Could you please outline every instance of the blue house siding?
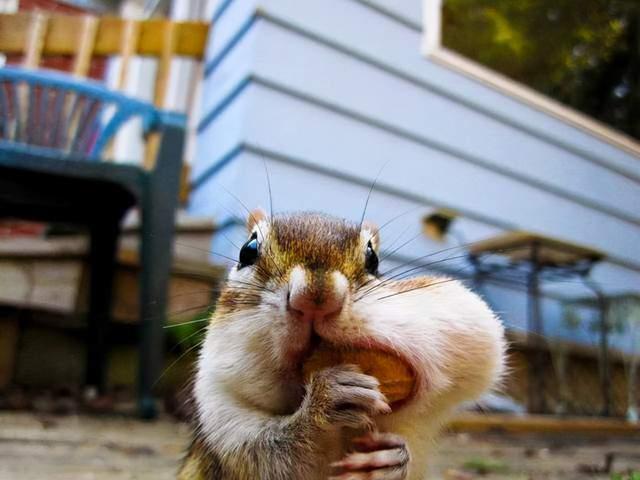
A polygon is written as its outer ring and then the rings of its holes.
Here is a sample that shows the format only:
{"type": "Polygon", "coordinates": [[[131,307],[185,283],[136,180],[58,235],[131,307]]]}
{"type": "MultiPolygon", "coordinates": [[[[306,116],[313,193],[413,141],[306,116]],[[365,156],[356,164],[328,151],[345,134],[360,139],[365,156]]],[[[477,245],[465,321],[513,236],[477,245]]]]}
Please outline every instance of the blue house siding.
{"type": "Polygon", "coordinates": [[[504,124],[364,63],[352,60],[349,56],[307,39],[298,39],[289,31],[281,29],[268,22],[257,27],[264,31],[264,38],[259,44],[255,66],[257,75],[280,89],[334,109],[340,109],[342,113],[398,135],[452,154],[471,163],[501,172],[525,182],[591,203],[594,208],[609,208],[612,214],[618,214],[638,222],[640,211],[633,209],[630,200],[636,200],[635,205],[640,204],[640,183],[589,162],[504,124]],[[328,79],[327,73],[332,68],[341,73],[339,78],[328,79]],[[590,179],[597,175],[603,181],[595,188],[590,179]],[[618,191],[622,198],[612,195],[612,191],[618,191]],[[289,62],[281,59],[300,59],[289,62]]]}
{"type": "Polygon", "coordinates": [[[617,165],[638,177],[638,165],[634,157],[603,142],[594,142],[591,136],[529,107],[524,108],[521,103],[472,80],[427,61],[419,54],[420,33],[397,22],[392,18],[382,15],[356,0],[336,0],[300,2],[293,0],[278,0],[274,2],[266,2],[259,13],[262,17],[294,29],[301,35],[311,37],[348,53],[362,61],[369,63],[450,99],[523,129],[540,135],[550,141],[556,141],[568,148],[576,148],[587,158],[613,165],[617,165]]]}
{"type": "MultiPolygon", "coordinates": [[[[640,163],[635,156],[472,80],[420,57],[419,2],[374,0],[268,1],[233,0],[221,9],[208,51],[203,113],[193,174],[194,189],[190,207],[193,213],[215,215],[221,222],[234,216],[245,217],[237,198],[249,207],[269,205],[264,164],[270,172],[276,210],[313,209],[359,219],[369,187],[384,164],[366,215],[380,224],[403,212],[409,212],[384,228],[383,243],[418,236],[386,261],[390,264],[452,246],[431,243],[419,234],[421,217],[439,206],[452,208],[464,215],[455,226],[466,241],[475,241],[509,229],[530,230],[597,248],[609,255],[609,261],[597,267],[593,276],[611,292],[640,290],[640,163]]],[[[524,327],[525,297],[515,286],[487,286],[486,294],[515,327],[524,327]]],[[[587,294],[576,283],[546,287],[545,316],[557,323],[561,310],[560,298],[587,294]]],[[[228,255],[244,237],[240,226],[217,238],[214,250],[228,255]]],[[[452,273],[458,268],[452,261],[433,266],[452,273]]]]}
{"type": "Polygon", "coordinates": [[[410,28],[419,32],[422,30],[422,2],[411,0],[355,0],[362,4],[378,10],[379,12],[388,16],[410,28]]]}

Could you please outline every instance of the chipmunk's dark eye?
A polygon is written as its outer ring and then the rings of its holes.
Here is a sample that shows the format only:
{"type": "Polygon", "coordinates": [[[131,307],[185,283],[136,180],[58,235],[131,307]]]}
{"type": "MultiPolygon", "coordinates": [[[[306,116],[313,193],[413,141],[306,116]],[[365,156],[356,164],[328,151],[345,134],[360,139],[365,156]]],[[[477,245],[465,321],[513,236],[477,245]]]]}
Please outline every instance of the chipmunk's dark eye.
{"type": "Polygon", "coordinates": [[[241,247],[239,254],[239,269],[249,265],[253,265],[257,261],[259,254],[259,246],[257,238],[257,234],[254,232],[251,236],[249,240],[241,247]]]}
{"type": "Polygon", "coordinates": [[[372,246],[371,242],[369,240],[365,254],[365,267],[366,271],[372,275],[377,275],[378,271],[379,261],[378,257],[372,246]]]}

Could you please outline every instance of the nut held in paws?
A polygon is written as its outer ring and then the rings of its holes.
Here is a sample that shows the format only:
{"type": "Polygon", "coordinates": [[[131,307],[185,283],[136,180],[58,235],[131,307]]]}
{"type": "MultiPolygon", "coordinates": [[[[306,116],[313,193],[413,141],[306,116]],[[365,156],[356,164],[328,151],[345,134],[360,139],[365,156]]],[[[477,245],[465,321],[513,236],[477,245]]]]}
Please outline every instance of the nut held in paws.
{"type": "Polygon", "coordinates": [[[414,387],[415,377],[410,367],[400,358],[392,354],[383,351],[359,348],[352,348],[346,349],[337,347],[322,341],[312,354],[305,362],[303,366],[304,381],[308,381],[313,373],[321,369],[342,364],[355,364],[361,369],[362,373],[376,377],[380,383],[380,390],[391,404],[408,398],[412,394],[414,387]]]}

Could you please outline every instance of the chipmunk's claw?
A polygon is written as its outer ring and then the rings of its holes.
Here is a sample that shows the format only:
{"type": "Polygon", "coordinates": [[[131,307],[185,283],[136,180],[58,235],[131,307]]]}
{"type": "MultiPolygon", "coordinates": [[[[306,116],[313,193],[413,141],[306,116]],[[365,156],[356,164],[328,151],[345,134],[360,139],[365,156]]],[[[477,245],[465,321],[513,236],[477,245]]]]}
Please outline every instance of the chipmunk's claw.
{"type": "Polygon", "coordinates": [[[347,455],[340,461],[332,463],[331,467],[336,470],[336,475],[331,476],[329,480],[403,480],[407,478],[410,455],[405,440],[399,436],[387,433],[372,432],[352,440],[355,452],[347,455]]]}

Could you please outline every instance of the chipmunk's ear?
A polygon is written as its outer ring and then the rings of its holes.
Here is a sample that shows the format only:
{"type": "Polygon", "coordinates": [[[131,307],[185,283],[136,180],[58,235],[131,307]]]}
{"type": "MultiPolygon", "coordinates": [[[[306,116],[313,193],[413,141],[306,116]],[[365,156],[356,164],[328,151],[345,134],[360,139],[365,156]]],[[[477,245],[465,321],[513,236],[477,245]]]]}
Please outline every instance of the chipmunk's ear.
{"type": "Polygon", "coordinates": [[[372,245],[374,250],[377,252],[379,248],[380,241],[379,236],[379,230],[376,224],[369,221],[364,221],[362,225],[361,236],[365,244],[370,241],[372,245]]]}
{"type": "Polygon", "coordinates": [[[248,216],[247,221],[247,229],[249,232],[253,231],[256,225],[262,221],[267,219],[267,214],[262,208],[258,208],[251,211],[248,216]]]}

